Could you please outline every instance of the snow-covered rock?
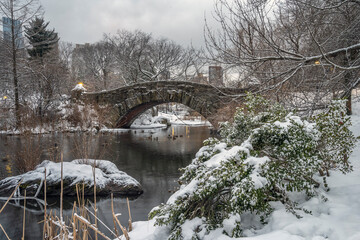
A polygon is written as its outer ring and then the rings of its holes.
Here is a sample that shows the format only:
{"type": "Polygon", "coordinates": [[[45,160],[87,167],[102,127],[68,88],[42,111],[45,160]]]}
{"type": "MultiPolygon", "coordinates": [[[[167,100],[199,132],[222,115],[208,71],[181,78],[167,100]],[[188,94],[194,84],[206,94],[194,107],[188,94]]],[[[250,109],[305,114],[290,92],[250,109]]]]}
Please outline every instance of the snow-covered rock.
{"type": "MultiPolygon", "coordinates": [[[[85,188],[84,195],[93,195],[94,178],[93,173],[93,166],[95,163],[95,173],[96,189],[97,195],[107,195],[111,193],[119,195],[140,195],[143,191],[140,183],[130,176],[118,169],[114,163],[104,160],[82,159],[78,159],[71,162],[63,162],[63,175],[64,195],[72,196],[76,194],[76,184],[85,184],[85,188]]],[[[9,196],[21,179],[23,180],[19,188],[21,196],[26,188],[27,196],[34,196],[40,187],[39,194],[40,197],[44,194],[43,183],[45,176],[45,168],[46,172],[47,195],[52,196],[57,196],[60,194],[61,178],[61,164],[46,160],[39,164],[34,170],[21,175],[6,178],[0,181],[0,196],[9,196]]]]}

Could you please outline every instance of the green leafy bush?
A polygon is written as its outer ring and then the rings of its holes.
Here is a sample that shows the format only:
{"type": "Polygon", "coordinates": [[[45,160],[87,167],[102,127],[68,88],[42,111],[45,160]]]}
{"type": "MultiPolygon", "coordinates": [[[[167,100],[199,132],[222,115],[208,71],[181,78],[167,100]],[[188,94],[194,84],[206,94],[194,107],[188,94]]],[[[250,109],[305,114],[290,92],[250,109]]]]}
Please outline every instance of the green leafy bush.
{"type": "Polygon", "coordinates": [[[169,239],[183,239],[184,233],[183,225],[192,223],[192,239],[200,239],[210,231],[219,228],[223,228],[224,233],[232,237],[240,237],[244,228],[241,218],[242,214],[251,214],[259,217],[264,224],[268,216],[273,210],[270,203],[274,201],[281,202],[288,211],[300,217],[296,202],[290,199],[289,192],[299,192],[309,197],[319,195],[324,190],[328,190],[326,183],[326,178],[329,174],[329,170],[339,170],[345,173],[351,171],[351,164],[347,161],[356,141],[349,128],[351,124],[349,119],[346,115],[345,102],[341,100],[335,101],[329,106],[328,110],[310,119],[303,119],[286,110],[281,106],[270,102],[259,96],[248,95],[246,100],[245,109],[238,109],[234,117],[233,123],[224,123],[221,129],[221,140],[211,138],[205,141],[192,163],[184,169],[184,173],[179,180],[181,184],[180,190],[170,197],[167,203],[154,208],[148,216],[155,219],[158,225],[171,225],[171,233],[169,239]]]}

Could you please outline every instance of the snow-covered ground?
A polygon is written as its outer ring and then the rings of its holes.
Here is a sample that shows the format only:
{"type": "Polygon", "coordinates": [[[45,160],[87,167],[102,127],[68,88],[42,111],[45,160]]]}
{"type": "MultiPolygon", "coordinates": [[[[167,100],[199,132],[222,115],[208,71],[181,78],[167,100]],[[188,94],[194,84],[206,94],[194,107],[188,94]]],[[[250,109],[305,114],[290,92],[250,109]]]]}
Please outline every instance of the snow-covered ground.
{"type": "MultiPolygon", "coordinates": [[[[286,211],[282,204],[274,204],[275,211],[271,214],[267,225],[249,230],[244,232],[245,237],[240,239],[249,240],[323,240],[327,239],[332,240],[360,240],[360,143],[359,141],[350,158],[353,168],[353,172],[344,175],[339,172],[331,172],[328,180],[330,191],[325,194],[328,200],[324,201],[318,197],[314,197],[307,201],[303,201],[299,206],[310,210],[313,214],[302,214],[302,218],[298,219],[292,214],[286,211]]],[[[156,240],[167,239],[170,229],[167,227],[154,227],[154,220],[149,221],[135,222],[133,225],[134,230],[129,234],[132,240],[156,240]]],[[[352,121],[353,124],[352,129],[356,137],[360,135],[360,103],[354,103],[352,121]]],[[[203,239],[226,240],[231,238],[223,234],[223,229],[217,229],[209,234],[203,239]]],[[[192,227],[197,225],[190,221],[185,224],[189,233],[192,233],[192,227]]],[[[188,234],[189,238],[187,238],[186,228],[183,233],[184,239],[191,239],[192,234],[188,234]]]]}
{"type": "Polygon", "coordinates": [[[158,112],[158,116],[152,117],[149,113],[145,113],[138,117],[131,126],[131,128],[165,128],[169,125],[177,125],[198,126],[211,126],[211,124],[207,121],[202,119],[200,116],[196,117],[187,117],[185,116],[186,112],[170,113],[158,112]]]}
{"type": "Polygon", "coordinates": [[[211,126],[211,125],[208,121],[204,120],[202,120],[200,116],[196,117],[190,117],[192,118],[188,120],[184,119],[184,116],[182,115],[171,114],[159,112],[159,116],[164,117],[169,119],[171,124],[174,125],[179,125],[198,126],[211,126]]]}

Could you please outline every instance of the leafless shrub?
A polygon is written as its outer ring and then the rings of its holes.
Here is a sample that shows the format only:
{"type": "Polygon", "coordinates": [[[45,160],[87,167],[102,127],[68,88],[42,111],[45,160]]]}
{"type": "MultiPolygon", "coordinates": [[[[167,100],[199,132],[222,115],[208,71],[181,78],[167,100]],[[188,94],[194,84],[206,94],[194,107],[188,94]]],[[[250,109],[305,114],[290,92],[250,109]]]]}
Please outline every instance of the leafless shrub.
{"type": "Polygon", "coordinates": [[[113,106],[107,105],[101,106],[97,104],[93,105],[98,118],[98,122],[99,126],[102,126],[113,127],[114,121],[115,123],[117,119],[119,115],[118,116],[117,108],[116,110],[113,106]]]}
{"type": "Polygon", "coordinates": [[[41,145],[41,136],[39,135],[36,136],[29,133],[22,135],[22,139],[23,141],[21,144],[21,148],[17,152],[14,157],[15,168],[16,167],[20,173],[24,173],[33,170],[41,161],[42,148],[41,145]]]}
{"type": "Polygon", "coordinates": [[[66,119],[68,122],[74,126],[81,126],[83,121],[82,117],[82,113],[80,112],[79,105],[78,106],[77,104],[72,106],[72,113],[66,117],[66,119]]]}
{"type": "Polygon", "coordinates": [[[95,136],[92,134],[82,134],[75,138],[73,153],[75,158],[80,159],[84,159],[85,162],[86,160],[87,159],[103,159],[105,155],[109,154],[109,143],[107,142],[101,142],[99,137],[95,136]]]}

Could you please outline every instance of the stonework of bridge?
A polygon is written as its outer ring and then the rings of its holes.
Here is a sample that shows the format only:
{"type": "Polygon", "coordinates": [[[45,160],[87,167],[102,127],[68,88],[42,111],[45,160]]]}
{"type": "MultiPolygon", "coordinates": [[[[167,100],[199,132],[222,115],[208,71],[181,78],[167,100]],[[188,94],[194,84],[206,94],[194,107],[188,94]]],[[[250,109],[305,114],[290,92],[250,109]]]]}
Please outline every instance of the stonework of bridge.
{"type": "Polygon", "coordinates": [[[237,107],[241,105],[246,89],[224,88],[218,88],[208,85],[190,82],[178,81],[158,81],[150,82],[140,83],[112,90],[92,93],[83,93],[78,97],[82,100],[88,102],[94,102],[100,105],[111,105],[116,107],[118,116],[114,127],[129,127],[138,116],[152,107],[160,104],[173,102],[183,104],[196,111],[204,117],[217,129],[219,122],[227,121],[231,119],[237,107]]]}

